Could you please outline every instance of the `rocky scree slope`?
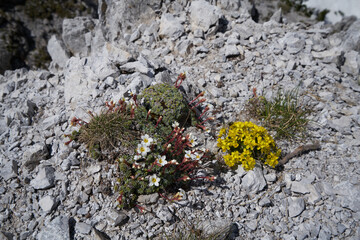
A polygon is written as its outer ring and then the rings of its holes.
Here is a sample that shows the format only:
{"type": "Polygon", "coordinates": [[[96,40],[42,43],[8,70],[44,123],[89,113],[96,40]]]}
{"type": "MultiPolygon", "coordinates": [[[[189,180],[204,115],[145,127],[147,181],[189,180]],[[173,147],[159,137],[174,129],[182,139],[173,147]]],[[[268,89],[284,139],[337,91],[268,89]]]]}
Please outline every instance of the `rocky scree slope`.
{"type": "MultiPolygon", "coordinates": [[[[0,167],[0,235],[2,239],[146,239],[159,237],[162,232],[171,232],[181,224],[179,217],[197,225],[208,233],[217,229],[227,230],[231,239],[360,239],[359,173],[360,117],[359,55],[360,21],[342,22],[341,31],[334,32],[333,27],[322,23],[307,25],[302,23],[280,24],[278,12],[269,22],[258,24],[252,21],[247,11],[234,1],[205,2],[200,0],[168,2],[160,6],[155,0],[139,5],[131,5],[137,1],[109,1],[99,4],[99,19],[78,17],[64,21],[62,38],[52,37],[48,44],[48,50],[53,60],[49,70],[30,71],[19,69],[0,74],[0,167]],[[75,144],[65,147],[63,134],[73,131],[68,120],[73,116],[88,118],[86,110],[100,111],[106,100],[117,100],[130,91],[138,93],[151,84],[162,82],[173,82],[181,71],[188,75],[182,90],[190,97],[204,90],[215,119],[205,137],[198,136],[200,145],[216,152],[216,134],[222,124],[237,120],[254,87],[271,99],[278,88],[289,89],[299,86],[304,99],[303,104],[314,107],[309,131],[313,137],[308,141],[319,141],[322,149],[290,159],[281,173],[267,168],[246,172],[240,166],[237,170],[218,173],[218,179],[212,183],[195,184],[182,201],[169,203],[155,195],[143,197],[141,201],[148,211],[140,215],[136,210],[122,211],[116,208],[116,196],[111,189],[116,177],[116,166],[88,158],[84,147],[75,144]],[[69,59],[68,51],[75,55],[69,59]]],[[[284,152],[290,152],[299,145],[286,142],[278,142],[284,152]]]]}

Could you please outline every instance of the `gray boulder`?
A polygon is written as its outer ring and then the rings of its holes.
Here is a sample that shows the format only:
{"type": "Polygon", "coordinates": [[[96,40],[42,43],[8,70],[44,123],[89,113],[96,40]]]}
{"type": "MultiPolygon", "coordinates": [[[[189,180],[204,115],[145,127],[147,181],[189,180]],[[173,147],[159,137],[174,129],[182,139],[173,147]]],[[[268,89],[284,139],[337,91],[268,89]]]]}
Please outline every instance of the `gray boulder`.
{"type": "Polygon", "coordinates": [[[297,33],[291,32],[287,32],[284,37],[279,40],[279,42],[285,50],[286,49],[289,53],[294,54],[298,53],[305,48],[305,41],[304,37],[297,33]]]}
{"type": "Polygon", "coordinates": [[[9,160],[11,161],[6,161],[5,160],[3,168],[2,166],[0,172],[2,178],[6,181],[17,176],[18,174],[18,169],[17,162],[13,160],[9,160]]]}
{"type": "Polygon", "coordinates": [[[91,18],[83,17],[77,17],[73,19],[64,19],[62,29],[63,30],[62,37],[65,44],[68,49],[73,55],[83,57],[88,55],[90,50],[91,40],[91,30],[94,30],[95,25],[91,18]]]}
{"type": "Polygon", "coordinates": [[[69,221],[68,217],[64,216],[58,216],[47,225],[46,224],[45,228],[40,231],[36,239],[43,240],[50,240],[48,239],[57,240],[70,240],[70,234],[69,221]]]}
{"type": "Polygon", "coordinates": [[[288,199],[289,208],[288,209],[289,217],[295,217],[300,215],[305,209],[305,202],[303,198],[298,198],[292,197],[288,199]]]}
{"type": "Polygon", "coordinates": [[[48,189],[54,186],[55,182],[55,173],[54,175],[55,170],[53,167],[47,166],[43,166],[39,171],[35,178],[34,179],[30,181],[30,185],[35,189],[41,190],[48,189]]]}
{"type": "Polygon", "coordinates": [[[162,15],[160,23],[160,27],[159,36],[162,37],[169,37],[174,39],[178,39],[180,37],[184,34],[184,27],[182,24],[180,19],[175,17],[172,14],[166,13],[162,15]]]}
{"type": "Polygon", "coordinates": [[[248,191],[253,193],[257,193],[261,191],[265,188],[267,184],[262,171],[261,169],[257,167],[252,170],[251,170],[242,178],[242,182],[241,185],[248,191]]]}
{"type": "Polygon", "coordinates": [[[140,203],[145,204],[152,204],[157,202],[159,198],[159,194],[157,193],[152,193],[154,194],[145,195],[141,195],[139,196],[137,201],[140,203]]]}
{"type": "Polygon", "coordinates": [[[223,16],[223,15],[220,8],[216,6],[211,5],[209,2],[202,0],[197,0],[199,1],[194,1],[191,3],[190,10],[190,21],[193,31],[197,29],[201,29],[205,32],[207,32],[210,28],[214,26],[217,29],[219,26],[219,21],[223,16]]]}
{"type": "MultiPolygon", "coordinates": [[[[106,57],[97,57],[92,57],[79,59],[78,57],[71,57],[68,62],[64,72],[65,80],[65,105],[67,109],[72,113],[80,107],[82,107],[85,109],[89,108],[89,102],[98,95],[97,88],[99,81],[102,81],[108,77],[115,77],[119,74],[117,69],[115,65],[106,57]]],[[[81,118],[88,117],[84,111],[78,113],[76,116],[81,118]]]]}
{"type": "Polygon", "coordinates": [[[351,50],[360,51],[360,19],[351,24],[349,28],[348,28],[343,36],[343,42],[341,46],[347,51],[351,50]]]}
{"type": "MultiPolygon", "coordinates": [[[[343,66],[341,68],[342,71],[347,73],[352,74],[356,76],[360,73],[360,56],[359,52],[352,50],[350,51],[345,53],[344,58],[345,56],[345,61],[343,66]]],[[[359,43],[360,45],[360,42],[359,43]]]]}
{"type": "Polygon", "coordinates": [[[56,202],[54,198],[51,196],[48,195],[44,197],[39,200],[39,205],[43,211],[48,213],[52,211],[55,207],[56,206],[56,202]]]}
{"type": "Polygon", "coordinates": [[[26,169],[30,171],[34,170],[37,165],[39,165],[40,161],[43,160],[47,159],[49,155],[49,152],[45,144],[35,144],[27,149],[24,153],[23,156],[23,161],[24,161],[23,165],[26,169]]]}
{"type": "Polygon", "coordinates": [[[137,61],[133,62],[130,62],[125,64],[120,67],[120,70],[124,73],[131,73],[138,72],[146,75],[151,77],[154,76],[154,72],[153,69],[149,68],[148,67],[143,65],[141,62],[137,61]]]}
{"type": "Polygon", "coordinates": [[[278,10],[274,13],[270,19],[270,20],[274,21],[278,23],[282,23],[282,10],[280,7],[279,10],[278,10]]]}
{"type": "Polygon", "coordinates": [[[132,54],[127,51],[126,50],[126,49],[120,47],[116,44],[111,44],[113,43],[106,42],[103,46],[96,51],[91,53],[95,58],[99,57],[99,56],[108,58],[112,63],[118,65],[122,65],[133,59],[133,58],[132,54]]]}
{"type": "Polygon", "coordinates": [[[54,35],[53,35],[48,42],[47,46],[47,50],[52,59],[52,61],[62,68],[66,65],[66,61],[69,59],[70,55],[66,48],[66,47],[61,39],[59,39],[54,35]]]}
{"type": "Polygon", "coordinates": [[[226,239],[235,239],[239,234],[238,224],[234,223],[227,219],[217,219],[215,220],[206,220],[201,222],[199,226],[199,228],[205,235],[209,236],[213,236],[216,238],[213,238],[219,240],[226,239]]]}
{"type": "Polygon", "coordinates": [[[108,215],[108,222],[109,222],[111,226],[121,226],[125,224],[129,221],[129,216],[128,216],[123,212],[121,212],[117,210],[114,209],[110,211],[108,215]]]}
{"type": "Polygon", "coordinates": [[[108,1],[99,1],[99,12],[100,20],[102,27],[102,31],[106,40],[110,42],[115,42],[123,38],[124,34],[132,34],[136,29],[139,24],[145,22],[150,23],[154,20],[156,16],[155,11],[161,8],[161,1],[155,0],[123,0],[121,1],[112,0],[108,1]]]}

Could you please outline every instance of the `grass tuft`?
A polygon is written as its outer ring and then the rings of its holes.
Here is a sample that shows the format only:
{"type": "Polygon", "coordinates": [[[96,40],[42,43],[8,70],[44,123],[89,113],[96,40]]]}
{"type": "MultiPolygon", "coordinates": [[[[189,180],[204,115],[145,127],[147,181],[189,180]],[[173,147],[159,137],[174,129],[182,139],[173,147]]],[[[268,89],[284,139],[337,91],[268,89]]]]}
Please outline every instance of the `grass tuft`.
{"type": "Polygon", "coordinates": [[[308,117],[311,112],[311,110],[302,105],[299,97],[298,88],[288,91],[283,91],[279,90],[273,100],[269,100],[262,96],[255,96],[251,99],[249,101],[245,108],[246,113],[251,117],[261,121],[262,125],[270,131],[276,132],[275,139],[280,139],[293,140],[297,138],[303,139],[307,137],[307,125],[309,121],[308,117]]]}
{"type": "MultiPolygon", "coordinates": [[[[89,123],[81,127],[78,138],[79,142],[84,143],[87,147],[91,156],[96,159],[98,158],[102,158],[105,153],[109,151],[121,148],[121,149],[125,149],[131,146],[131,142],[139,137],[137,131],[131,129],[135,129],[132,125],[132,119],[130,119],[129,115],[120,111],[116,111],[112,112],[104,112],[98,115],[93,115],[89,123]]],[[[117,153],[120,154],[121,152],[117,153]]]]}

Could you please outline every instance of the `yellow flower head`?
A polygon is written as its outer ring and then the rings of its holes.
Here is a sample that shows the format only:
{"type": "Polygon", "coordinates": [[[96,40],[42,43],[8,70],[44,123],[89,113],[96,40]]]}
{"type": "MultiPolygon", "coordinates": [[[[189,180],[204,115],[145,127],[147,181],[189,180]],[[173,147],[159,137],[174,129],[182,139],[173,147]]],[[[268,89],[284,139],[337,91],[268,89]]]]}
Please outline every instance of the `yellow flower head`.
{"type": "Polygon", "coordinates": [[[240,164],[244,167],[245,170],[249,170],[253,169],[256,163],[256,159],[274,168],[278,163],[278,159],[281,152],[277,147],[272,137],[270,136],[265,128],[256,125],[251,122],[235,122],[227,129],[223,127],[220,131],[217,146],[224,152],[229,153],[224,156],[224,160],[227,165],[231,167],[240,164]]]}

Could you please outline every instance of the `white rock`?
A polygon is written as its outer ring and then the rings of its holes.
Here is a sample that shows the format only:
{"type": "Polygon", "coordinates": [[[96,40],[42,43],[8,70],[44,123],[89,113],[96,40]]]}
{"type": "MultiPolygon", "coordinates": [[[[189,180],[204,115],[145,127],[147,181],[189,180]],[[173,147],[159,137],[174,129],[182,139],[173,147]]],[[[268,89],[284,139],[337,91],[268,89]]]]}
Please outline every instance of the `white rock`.
{"type": "Polygon", "coordinates": [[[246,175],[242,178],[242,181],[241,186],[248,191],[252,193],[257,193],[263,190],[267,185],[261,169],[257,167],[256,167],[252,170],[248,171],[246,175]]]}
{"type": "Polygon", "coordinates": [[[305,45],[305,41],[303,36],[296,33],[288,32],[290,33],[286,33],[284,37],[280,39],[279,38],[279,42],[283,47],[285,49],[290,53],[293,54],[299,53],[304,47],[305,45]]]}
{"type": "Polygon", "coordinates": [[[47,189],[53,187],[55,182],[55,174],[54,176],[55,169],[49,166],[45,166],[41,168],[38,173],[34,179],[30,181],[30,185],[35,189],[47,189]]]}
{"type": "Polygon", "coordinates": [[[51,212],[54,208],[56,205],[56,203],[53,197],[48,195],[49,196],[46,196],[40,199],[39,204],[39,205],[44,212],[51,212]]]}
{"type": "Polygon", "coordinates": [[[12,178],[15,178],[18,174],[18,163],[16,161],[12,160],[8,161],[6,161],[3,163],[4,165],[0,170],[1,177],[6,181],[12,178]]]}
{"type": "MultiPolygon", "coordinates": [[[[73,112],[81,106],[86,107],[92,99],[95,94],[95,89],[99,80],[97,75],[92,71],[87,63],[88,59],[81,59],[77,57],[71,57],[68,62],[64,72],[65,80],[64,94],[65,98],[65,106],[69,112],[73,112]]],[[[77,115],[77,117],[81,118],[85,118],[88,116],[84,113],[81,115],[77,115]]]]}
{"type": "Polygon", "coordinates": [[[177,39],[181,37],[184,33],[184,27],[182,24],[180,19],[175,17],[171,14],[167,13],[164,13],[161,18],[160,23],[159,37],[169,37],[173,39],[177,39]]]}
{"type": "Polygon", "coordinates": [[[343,36],[343,42],[341,45],[344,50],[347,51],[353,50],[358,51],[360,50],[360,21],[358,18],[358,20],[352,23],[343,36]]]}
{"type": "Polygon", "coordinates": [[[240,53],[236,46],[237,45],[225,45],[223,49],[225,57],[235,57],[240,55],[240,53]]]}
{"type": "Polygon", "coordinates": [[[360,73],[360,54],[357,52],[353,50],[350,51],[345,53],[344,58],[345,56],[345,62],[343,66],[341,68],[342,71],[348,73],[352,74],[355,76],[359,75],[360,73]]]}
{"type": "Polygon", "coordinates": [[[68,217],[64,216],[58,216],[48,224],[42,229],[41,230],[37,236],[36,239],[43,240],[50,240],[48,239],[57,240],[70,240],[70,234],[69,221],[68,217]]]}
{"type": "Polygon", "coordinates": [[[190,54],[191,49],[193,46],[192,42],[189,40],[183,40],[185,41],[180,41],[176,44],[175,49],[175,51],[182,56],[186,56],[190,54]]]}
{"type": "Polygon", "coordinates": [[[212,5],[208,2],[203,0],[199,0],[197,1],[193,1],[191,2],[190,11],[190,21],[193,31],[197,29],[202,29],[205,33],[209,30],[211,26],[218,26],[219,22],[219,20],[222,16],[222,12],[221,12],[220,8],[217,7],[212,5]]]}
{"type": "Polygon", "coordinates": [[[70,55],[67,50],[63,42],[54,35],[49,39],[47,46],[47,50],[53,62],[55,62],[58,66],[62,68],[65,67],[66,63],[66,62],[70,57],[70,55]]]}
{"type": "Polygon", "coordinates": [[[288,199],[289,207],[288,209],[289,217],[294,217],[298,216],[304,211],[305,207],[305,202],[303,198],[298,198],[292,197],[288,199]]]}
{"type": "Polygon", "coordinates": [[[76,223],[75,227],[75,231],[80,233],[83,234],[88,235],[90,232],[92,228],[91,225],[88,224],[83,222],[80,222],[76,223]]]}
{"type": "Polygon", "coordinates": [[[92,51],[92,55],[96,56],[100,55],[107,58],[112,62],[115,64],[122,65],[126,63],[132,59],[133,58],[132,54],[121,48],[113,44],[106,42],[103,47],[98,51],[100,51],[99,53],[93,52],[92,51]]]}
{"type": "Polygon", "coordinates": [[[303,194],[310,193],[309,186],[311,184],[306,184],[306,183],[302,181],[298,182],[294,181],[293,183],[292,181],[291,187],[291,191],[296,192],[294,193],[299,193],[303,194]]]}
{"type": "Polygon", "coordinates": [[[113,209],[109,212],[108,216],[108,220],[111,225],[116,227],[117,226],[121,226],[125,224],[129,221],[129,217],[124,213],[114,209],[113,209]]]}
{"type": "Polygon", "coordinates": [[[76,56],[84,57],[88,56],[90,48],[90,43],[87,39],[86,34],[93,29],[95,25],[91,18],[83,17],[76,17],[72,19],[63,19],[63,29],[62,38],[66,46],[70,52],[76,56]]]}
{"type": "Polygon", "coordinates": [[[125,64],[120,67],[120,70],[127,73],[131,73],[138,72],[146,75],[151,77],[154,76],[154,72],[153,69],[149,68],[148,67],[143,65],[141,62],[137,61],[135,62],[130,62],[125,64]]]}

